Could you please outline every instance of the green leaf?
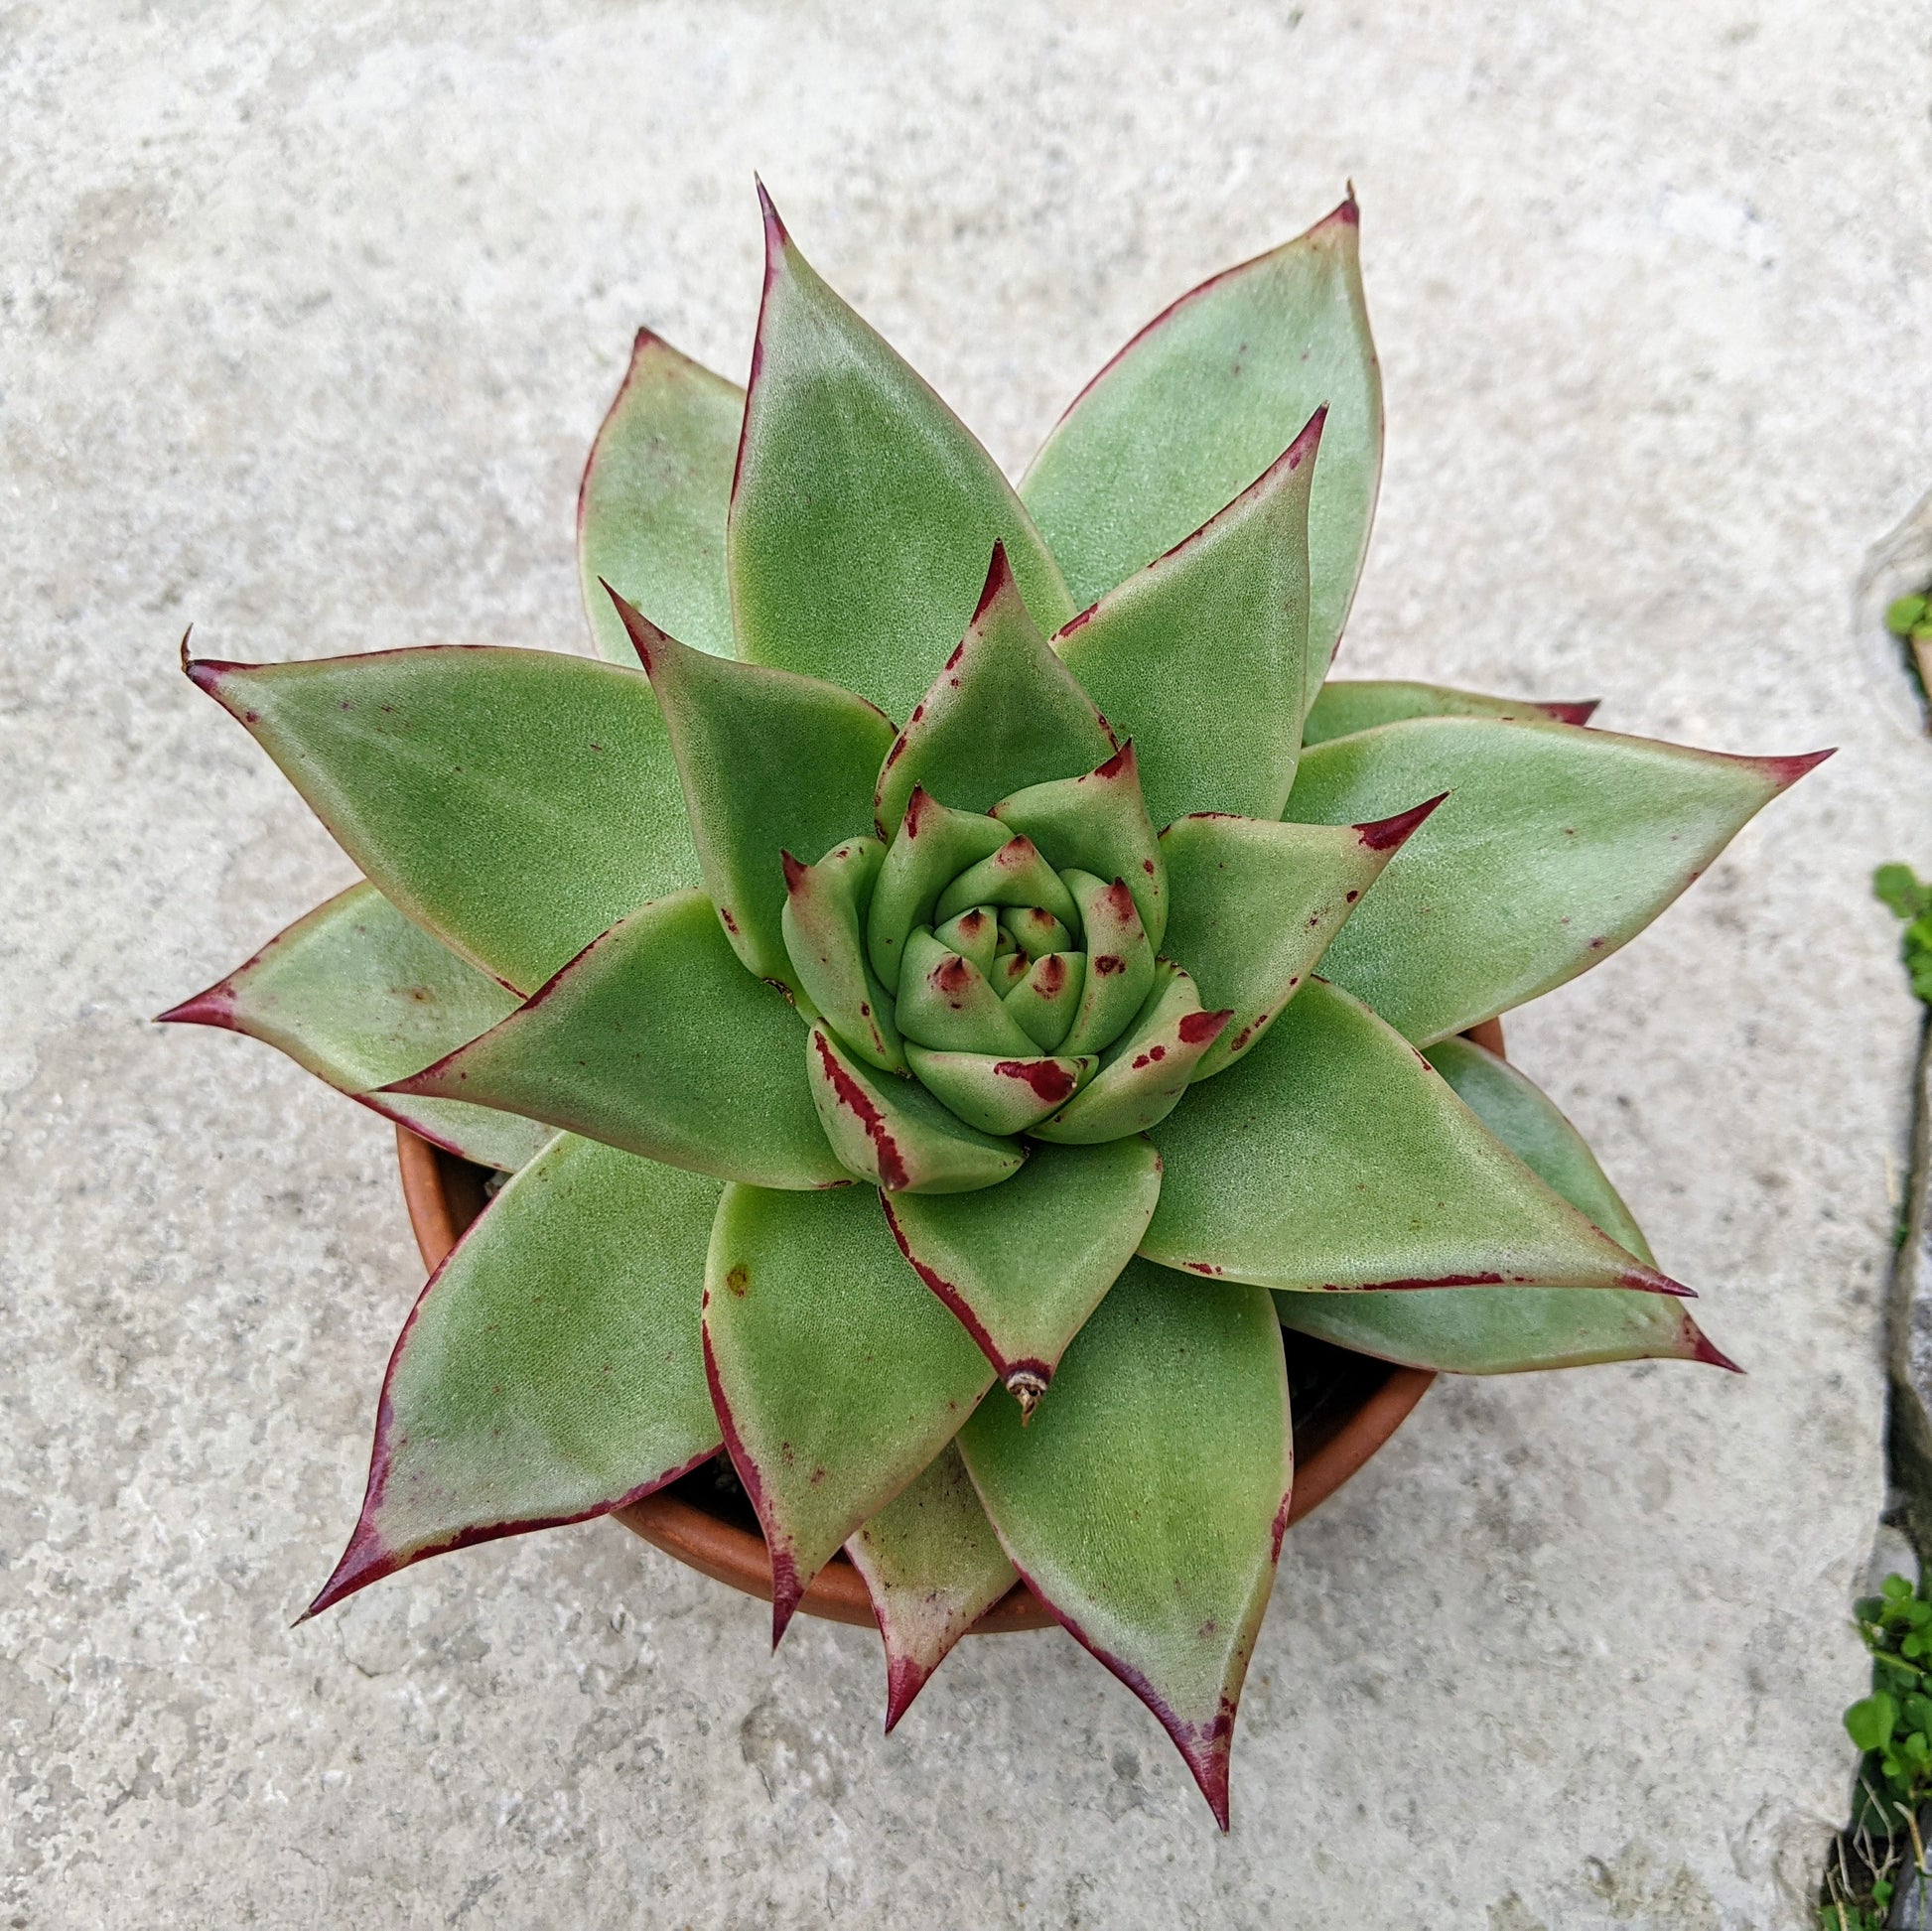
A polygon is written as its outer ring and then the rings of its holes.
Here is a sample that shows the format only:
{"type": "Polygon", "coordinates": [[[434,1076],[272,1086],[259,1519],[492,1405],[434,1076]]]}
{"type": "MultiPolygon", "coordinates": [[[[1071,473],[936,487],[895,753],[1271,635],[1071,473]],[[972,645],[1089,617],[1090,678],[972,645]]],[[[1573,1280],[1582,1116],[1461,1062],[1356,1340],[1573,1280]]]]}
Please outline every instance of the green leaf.
{"type": "Polygon", "coordinates": [[[796,249],[760,189],[765,222],[765,280],[729,527],[729,563],[741,654],[843,685],[903,720],[967,625],[995,541],[1004,542],[1034,618],[1050,631],[1074,612],[1053,558],[992,459],[916,373],[824,283],[796,249]]]}
{"type": "Polygon", "coordinates": [[[700,882],[670,745],[647,683],[640,673],[555,653],[492,648],[433,647],[274,665],[188,661],[187,673],[253,733],[359,868],[393,904],[477,966],[527,994],[626,913],[647,901],[700,882]]]}
{"type": "Polygon", "coordinates": [[[916,788],[907,803],[904,823],[887,849],[867,914],[867,952],[880,983],[897,999],[906,943],[914,928],[932,925],[939,897],[961,873],[1009,845],[1008,828],[990,817],[953,810],[916,788]]]}
{"type": "Polygon", "coordinates": [[[1022,1172],[996,1189],[954,1196],[887,1195],[886,1214],[908,1262],[972,1334],[1006,1386],[1028,1412],[1050,1383],[1064,1349],[1133,1255],[1160,1195],[1161,1162],[1149,1140],[1135,1136],[1092,1147],[1038,1147],[1022,1172]]]}
{"type": "Polygon", "coordinates": [[[1303,733],[1303,750],[1333,739],[1411,718],[1456,716],[1548,721],[1583,726],[1596,709],[1596,700],[1575,702],[1522,700],[1487,696],[1420,682],[1328,679],[1314,697],[1303,733]]]}
{"type": "Polygon", "coordinates": [[[1228,1761],[1240,1689],[1274,1578],[1292,1480],[1291,1428],[1283,1349],[1267,1297],[1259,1291],[1200,1292],[1157,1268],[1131,1263],[1068,1348],[1050,1394],[1024,1429],[1019,1406],[1001,1394],[985,1402],[960,1436],[961,1451],[1006,1551],[1028,1584],[1076,1639],[1141,1697],[1173,1737],[1223,1829],[1227,1826],[1228,1761]]]}
{"type": "Polygon", "coordinates": [[[430,1554],[605,1513],[641,1497],[714,1454],[722,1441],[704,1373],[700,1313],[704,1261],[721,1184],[566,1135],[511,1179],[431,1279],[403,1330],[385,1376],[365,1501],[348,1548],[308,1614],[430,1554]]]}
{"type": "Polygon", "coordinates": [[[1067,886],[1026,837],[1016,835],[990,856],[965,870],[939,895],[933,916],[941,922],[966,909],[981,906],[1006,907],[1035,907],[1046,910],[1070,928],[1077,925],[1080,917],[1067,886]]]}
{"type": "Polygon", "coordinates": [[[1932,889],[1921,883],[1909,866],[1894,863],[1879,866],[1874,872],[1872,882],[1874,896],[1901,920],[1916,921],[1932,909],[1932,889]]]}
{"type": "Polygon", "coordinates": [[[515,996],[403,917],[367,883],[354,886],[297,921],[226,979],[159,1017],[161,1021],[215,1026],[265,1040],[326,1082],[461,1157],[507,1171],[519,1169],[555,1136],[550,1127],[466,1103],[375,1094],[373,1089],[424,1066],[491,1027],[519,1004],[515,996]]]}
{"type": "Polygon", "coordinates": [[[1305,756],[1287,816],[1298,822],[1339,824],[1380,817],[1446,790],[1449,795],[1357,909],[1326,955],[1323,970],[1421,1045],[1462,1031],[1569,981],[1630,940],[1703,872],[1746,820],[1826,756],[1742,759],[1561,725],[1438,717],[1395,723],[1315,748],[1305,756]]]}
{"type": "Polygon", "coordinates": [[[1483,1124],[1533,1172],[1613,1240],[1644,1263],[1654,1265],[1654,1255],[1634,1217],[1612,1185],[1580,1133],[1545,1094],[1503,1057],[1468,1039],[1455,1036],[1429,1047],[1425,1055],[1483,1124]]]}
{"type": "Polygon", "coordinates": [[[1076,870],[1064,874],[1064,882],[1078,905],[1077,925],[1083,930],[1086,965],[1078,1006],[1060,1050],[1082,1056],[1112,1045],[1147,1003],[1156,986],[1157,962],[1131,892],[1118,877],[1110,884],[1091,874],[1076,870]]]}
{"type": "Polygon", "coordinates": [[[1311,591],[1306,692],[1311,699],[1334,653],[1365,554],[1379,479],[1382,438],[1381,391],[1359,276],[1357,211],[1352,198],[1298,239],[1209,280],[1173,305],[1131,341],[1081,392],[1046,441],[1021,484],[1021,493],[1063,568],[1081,609],[1183,540],[1262,474],[1319,407],[1328,411],[1309,514],[1311,591]]]}
{"type": "Polygon", "coordinates": [[[607,582],[663,628],[695,647],[726,658],[735,655],[726,550],[727,516],[745,400],[743,389],[699,365],[644,329],[635,338],[627,372],[593,445],[579,492],[577,544],[580,583],[594,640],[603,658],[627,667],[635,660],[626,632],[602,585],[607,582]]]}
{"type": "MultiPolygon", "coordinates": [[[[1104,763],[1083,775],[1035,784],[1006,797],[992,807],[992,816],[1029,838],[1056,872],[1083,871],[1108,881],[1123,880],[1133,897],[1153,949],[1161,950],[1168,922],[1168,887],[1163,853],[1142,792],[1136,749],[1130,740],[1104,763]]],[[[1048,921],[1030,937],[1024,919],[1040,920],[1040,912],[1013,913],[1010,929],[1032,959],[1066,947],[1070,934],[1048,921]]]]}
{"type": "Polygon", "coordinates": [[[1352,996],[1318,978],[1303,989],[1243,1062],[1195,1091],[1153,1135],[1166,1163],[1162,1197],[1140,1251],[1166,1266],[1277,1288],[1308,1291],[1525,1285],[1681,1291],[1607,1239],[1493,1137],[1422,1055],[1352,996]]]}
{"type": "Polygon", "coordinates": [[[961,640],[910,713],[908,722],[885,755],[872,804],[878,828],[888,838],[898,828],[915,786],[957,809],[982,813],[1008,792],[1088,770],[1115,751],[1115,742],[1087,694],[1049,647],[1022,598],[1003,545],[995,546],[978,607],[961,640]]]}
{"type": "Polygon", "coordinates": [[[1023,977],[1005,997],[1005,1010],[1043,1050],[1054,1051],[1065,1037],[1083,999],[1085,982],[1085,957],[1077,952],[1048,953],[1029,965],[1023,977]]]}
{"type": "Polygon", "coordinates": [[[1098,1058],[1039,1056],[1014,1058],[974,1051],[937,1051],[916,1044],[906,1048],[910,1066],[920,1083],[966,1124],[994,1137],[1022,1134],[1061,1106],[1098,1067],[1098,1058]]]}
{"type": "Polygon", "coordinates": [[[781,992],[751,977],[734,957],[708,898],[693,891],[655,901],[613,928],[497,1028],[390,1091],[472,1101],[516,1112],[677,1167],[767,1186],[809,1188],[842,1184],[847,1178],[820,1130],[802,1065],[807,1032],[781,992]]]}
{"type": "Polygon", "coordinates": [[[1895,636],[1907,636],[1925,621],[1929,605],[1927,597],[1920,595],[1908,595],[1895,600],[1887,608],[1884,621],[1887,629],[1895,636]]]}
{"type": "Polygon", "coordinates": [[[890,722],[865,701],[833,685],[785,671],[706,655],[677,643],[619,598],[614,600],[664,712],[705,884],[738,955],[752,973],[789,985],[795,981],[781,926],[787,896],[783,854],[818,854],[863,829],[874,772],[893,736],[890,722]]]}
{"type": "Polygon", "coordinates": [[[947,1653],[985,1611],[1006,1596],[1018,1580],[981,1505],[955,1445],[949,1444],[926,1469],[845,1543],[846,1551],[865,1582],[889,1657],[887,1730],[890,1734],[947,1653]]]}
{"type": "Polygon", "coordinates": [[[1265,471],[1184,540],[1118,584],[1059,632],[1054,645],[1116,732],[1138,745],[1148,808],[1156,825],[1166,826],[1189,810],[1278,818],[1291,792],[1301,741],[1310,669],[1309,504],[1324,418],[1319,410],[1265,471]]]}
{"type": "Polygon", "coordinates": [[[772,1562],[774,1645],[811,1579],[853,1532],[884,1509],[949,1443],[992,1382],[991,1369],[962,1327],[903,1265],[872,1188],[806,1196],[733,1185],[719,1204],[705,1275],[704,1345],[714,1399],[730,1452],[763,1529],[772,1562]]]}
{"type": "Polygon", "coordinates": [[[1166,950],[1195,977],[1203,1005],[1232,1012],[1230,1026],[1200,1058],[1192,1077],[1204,1080],[1231,1064],[1256,1043],[1297,989],[1306,982],[1347,916],[1402,844],[1441,800],[1433,800],[1393,819],[1358,827],[1307,826],[1214,814],[1181,817],[1163,834],[1162,846],[1172,880],[1174,912],[1166,950]]]}
{"type": "Polygon", "coordinates": [[[1185,971],[1165,959],[1157,964],[1148,999],[1129,1027],[1109,1048],[1098,1071],[1068,1103],[1032,1130],[1036,1139],[1075,1145],[1092,1145],[1147,1131],[1167,1117],[1179,1102],[1200,1060],[1223,1034],[1232,1016],[1225,1010],[1204,1013],[1195,983],[1185,971]]]}
{"type": "Polygon", "coordinates": [[[907,1069],[903,1046],[893,1014],[893,1003],[871,970],[860,928],[860,906],[869,898],[885,848],[876,839],[861,837],[842,843],[816,865],[802,866],[787,853],[782,855],[787,895],[780,927],[797,983],[806,1000],[853,1051],[882,1070],[902,1074],[907,1069]]]}
{"type": "Polygon", "coordinates": [[[934,935],[921,928],[907,939],[896,1019],[905,1039],[933,1051],[1001,1055],[1019,1058],[1033,1057],[1033,1041],[1006,1010],[999,995],[978,965],[943,946],[934,935]]]}
{"type": "MultiPolygon", "coordinates": [[[[1409,1365],[1462,1373],[1504,1373],[1646,1358],[1673,1358],[1732,1368],[1674,1297],[1621,1289],[1591,1291],[1531,1286],[1332,1295],[1283,1293],[1276,1300],[1283,1325],[1353,1350],[1409,1365]]],[[[1546,1096],[1506,1061],[1469,1041],[1451,1038],[1431,1048],[1427,1056],[1488,1129],[1556,1191],[1647,1265],[1653,1258],[1640,1230],[1581,1137],[1546,1096]]]]}
{"type": "Polygon", "coordinates": [[[1882,1749],[1890,1740],[1896,1720],[1896,1707],[1891,1698],[1882,1692],[1853,1704],[1846,1712],[1844,1719],[1846,1730],[1857,1747],[1867,1752],[1882,1749]]]}
{"type": "Polygon", "coordinates": [[[880,1074],[847,1051],[823,1027],[810,1030],[806,1053],[808,1085],[824,1135],[848,1174],[862,1177],[889,1191],[955,1193],[996,1185],[1020,1170],[1027,1151],[1010,1140],[995,1139],[968,1126],[916,1081],[880,1074]]]}

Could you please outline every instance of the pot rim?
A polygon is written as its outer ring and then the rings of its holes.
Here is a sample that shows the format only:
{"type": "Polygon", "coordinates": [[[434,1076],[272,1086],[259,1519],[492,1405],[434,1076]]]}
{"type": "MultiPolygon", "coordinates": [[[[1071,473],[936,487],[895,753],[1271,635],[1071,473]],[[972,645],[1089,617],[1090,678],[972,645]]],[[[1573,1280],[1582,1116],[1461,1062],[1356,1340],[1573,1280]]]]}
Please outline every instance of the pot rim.
{"type": "MultiPolygon", "coordinates": [[[[1393,1437],[1436,1378],[1434,1371],[1386,1363],[1384,1374],[1297,1461],[1288,1521],[1290,1528],[1342,1487],[1393,1437]]],[[[701,1574],[767,1602],[772,1593],[768,1554],[761,1536],[725,1520],[665,1489],[610,1512],[622,1527],[701,1574]]],[[[404,1200],[422,1260],[433,1273],[487,1203],[481,1171],[398,1124],[397,1155],[404,1200]]],[[[877,1626],[871,1600],[858,1570],[841,1549],[810,1583],[798,1606],[804,1613],[859,1626],[877,1626]]],[[[1056,1619],[1021,1582],[972,1625],[974,1634],[1053,1627],[1056,1619]]],[[[1492,1019],[1466,1035],[1499,1054],[1504,1050],[1501,1025],[1492,1019]]]]}

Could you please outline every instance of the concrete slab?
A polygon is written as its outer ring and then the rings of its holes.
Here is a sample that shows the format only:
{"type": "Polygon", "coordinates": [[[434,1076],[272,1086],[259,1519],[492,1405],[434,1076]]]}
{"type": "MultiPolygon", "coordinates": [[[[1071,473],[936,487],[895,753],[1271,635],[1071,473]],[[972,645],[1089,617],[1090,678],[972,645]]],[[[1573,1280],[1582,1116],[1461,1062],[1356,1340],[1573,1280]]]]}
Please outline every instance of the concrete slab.
{"type": "Polygon", "coordinates": [[[1796,1926],[1851,1769],[1837,1718],[1863,1675],[1845,1617],[1881,1501],[1879,1317],[1915,1022],[1865,878],[1882,858],[1932,859],[1932,765],[1890,648],[1852,618],[1864,551],[1924,490],[1932,426],[1921,14],[1902,0],[1527,9],[1493,0],[1249,6],[605,4],[542,0],[521,8],[94,4],[0,9],[0,793],[7,819],[0,882],[0,1282],[6,1296],[0,1612],[12,1924],[1466,1926],[1482,1931],[1796,1926]],[[1748,1380],[1662,1366],[1441,1388],[1375,1467],[1293,1537],[1242,1720],[1233,1835],[1223,1842],[1140,1708],[1057,1634],[972,1644],[890,1742],[876,1734],[884,1672],[860,1633],[811,1625],[767,1659],[762,1615],[602,1524],[461,1554],[291,1631],[351,1518],[377,1373],[418,1282],[381,1125],[249,1043],[144,1026],[348,876],[267,764],[172,668],[188,621],[209,653],[264,658],[439,640],[575,641],[569,515],[578,462],[640,320],[725,368],[743,367],[757,293],[756,165],[816,260],[1015,463],[1093,364],[1173,293],[1313,218],[1355,177],[1391,407],[1389,482],[1347,665],[1604,702],[1603,723],[1744,751],[1846,747],[1634,949],[1511,1027],[1515,1052],[1576,1115],[1748,1380]]]}

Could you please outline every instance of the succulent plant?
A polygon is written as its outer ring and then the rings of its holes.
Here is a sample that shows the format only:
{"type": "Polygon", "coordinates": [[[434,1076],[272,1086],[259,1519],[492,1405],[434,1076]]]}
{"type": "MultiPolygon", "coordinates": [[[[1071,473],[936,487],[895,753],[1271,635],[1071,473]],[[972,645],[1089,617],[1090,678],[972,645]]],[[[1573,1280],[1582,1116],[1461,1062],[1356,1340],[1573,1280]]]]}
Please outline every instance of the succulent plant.
{"type": "Polygon", "coordinates": [[[1326,677],[1363,559],[1380,471],[1381,407],[1350,199],[1303,236],[1182,296],[1080,392],[1016,489],[922,380],[818,277],[764,201],[766,273],[748,394],[643,332],[584,474],[578,541],[596,658],[507,648],[428,647],[263,666],[183,660],[278,762],[365,876],[171,1017],[248,1032],[439,1146],[513,1174],[424,1290],[387,1366],[361,1518],[311,1613],[429,1554],[617,1509],[728,1450],[769,1544],[775,1642],[816,1571],[845,1547],[872,1592],[889,1662],[889,1728],[956,1640],[1019,1578],[1166,1725],[1224,1828],[1234,1709],[1276,1569],[1293,1479],[1284,1330],[1414,1366],[1480,1374],[1653,1356],[1723,1363],[1578,1135],[1525,1076],[1464,1034],[1608,956],[1676,898],[1749,817],[1817,760],[1699,753],[1588,728],[1589,707],[1326,677]]]}

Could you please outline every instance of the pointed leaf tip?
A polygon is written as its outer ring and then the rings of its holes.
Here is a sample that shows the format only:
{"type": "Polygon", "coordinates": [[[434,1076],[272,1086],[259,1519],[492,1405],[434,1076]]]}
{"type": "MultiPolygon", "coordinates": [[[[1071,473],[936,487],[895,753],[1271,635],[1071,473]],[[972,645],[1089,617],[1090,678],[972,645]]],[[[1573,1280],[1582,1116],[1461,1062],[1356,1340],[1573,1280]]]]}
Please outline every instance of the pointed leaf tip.
{"type": "Polygon", "coordinates": [[[1576,701],[1546,701],[1536,707],[1555,722],[1581,728],[1587,725],[1600,704],[1600,699],[1576,701]]]}
{"type": "Polygon", "coordinates": [[[761,179],[755,174],[755,186],[759,205],[766,250],[766,270],[767,282],[775,270],[778,256],[790,245],[790,237],[786,226],[761,179]]]}
{"type": "MultiPolygon", "coordinates": [[[[996,538],[993,545],[986,577],[971,622],[978,623],[996,602],[1017,588],[1004,540],[996,538]]],[[[956,661],[965,647],[963,641],[948,662],[956,661]]]]}
{"type": "Polygon", "coordinates": [[[1766,774],[1779,792],[1789,789],[1800,779],[1836,754],[1838,747],[1831,747],[1813,753],[1753,759],[1766,774]]]}
{"type": "Polygon", "coordinates": [[[605,579],[600,577],[599,582],[614,606],[646,675],[651,675],[653,666],[653,653],[666,639],[664,633],[629,603],[605,579]]]}
{"type": "Polygon", "coordinates": [[[887,1714],[883,1733],[890,1735],[910,1707],[930,1677],[931,1671],[910,1657],[899,1656],[889,1659],[887,1714]]]}
{"type": "Polygon", "coordinates": [[[1446,789],[1421,804],[1386,818],[1355,825],[1361,845],[1369,850],[1379,852],[1392,851],[1404,843],[1450,794],[1446,789]]]}
{"type": "Polygon", "coordinates": [[[1686,1315],[1686,1324],[1690,1331],[1688,1336],[1692,1344],[1690,1359],[1697,1362],[1718,1367],[1742,1376],[1745,1370],[1716,1347],[1709,1337],[1686,1315]]]}
{"type": "Polygon", "coordinates": [[[229,981],[224,980],[154,1018],[153,1024],[189,1024],[234,1030],[235,1002],[233,989],[229,981]]]}

